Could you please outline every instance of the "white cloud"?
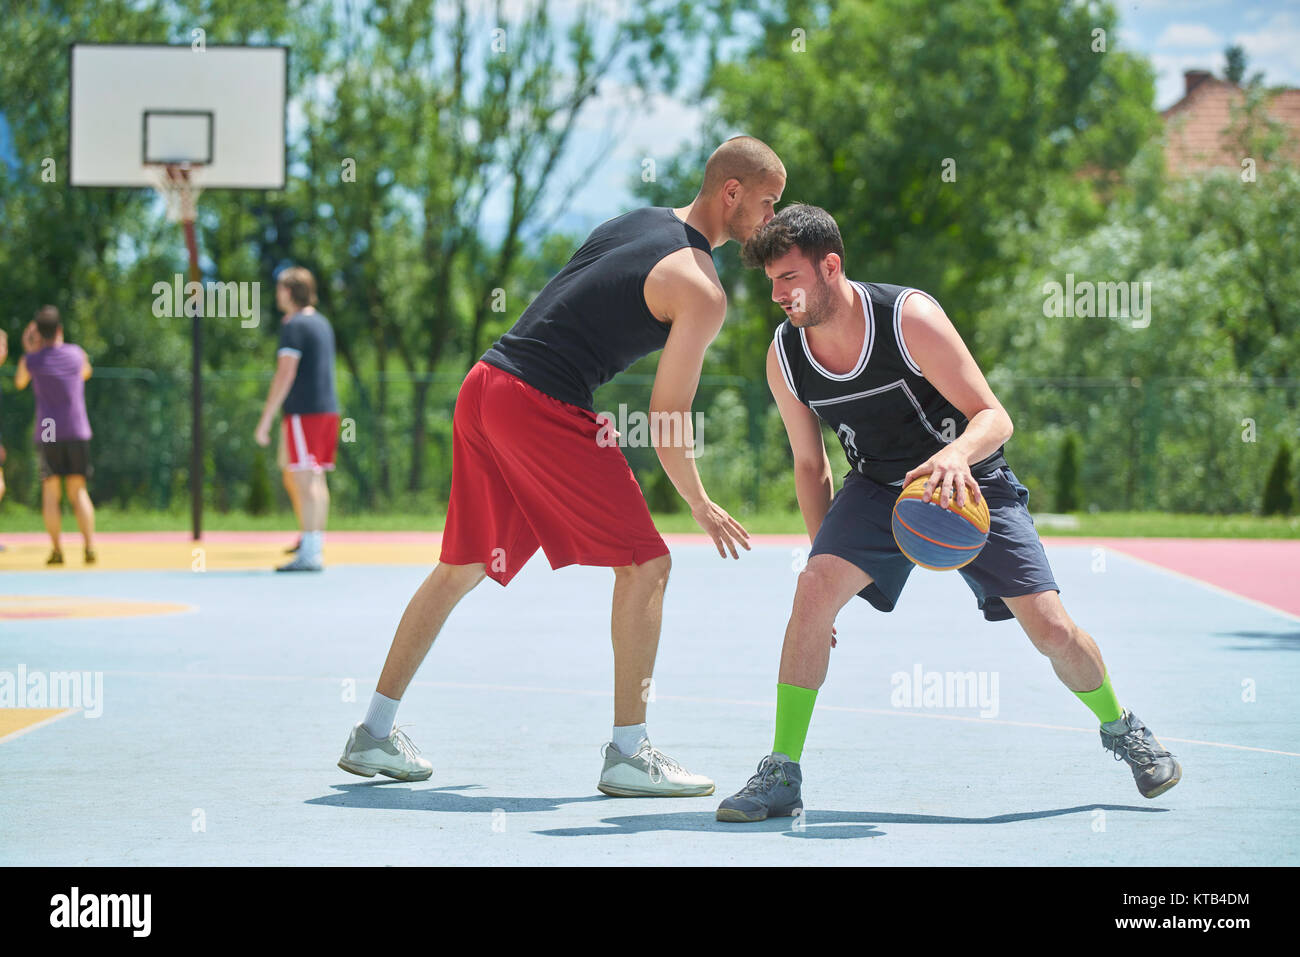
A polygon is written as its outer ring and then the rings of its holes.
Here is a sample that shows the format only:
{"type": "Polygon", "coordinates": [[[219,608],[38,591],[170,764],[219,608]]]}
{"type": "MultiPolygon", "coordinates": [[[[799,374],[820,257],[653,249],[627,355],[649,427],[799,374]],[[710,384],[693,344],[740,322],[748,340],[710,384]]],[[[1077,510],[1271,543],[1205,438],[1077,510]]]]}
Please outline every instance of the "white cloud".
{"type": "Polygon", "coordinates": [[[1193,48],[1221,48],[1224,44],[1225,39],[1223,35],[1202,24],[1196,23],[1170,23],[1162,32],[1155,42],[1156,47],[1193,48]]]}
{"type": "Polygon", "coordinates": [[[1288,13],[1276,13],[1260,31],[1252,33],[1238,33],[1233,37],[1234,42],[1242,45],[1250,56],[1271,56],[1275,54],[1294,53],[1300,45],[1300,21],[1288,13]]]}
{"type": "Polygon", "coordinates": [[[1238,6],[1237,0],[1133,0],[1131,7],[1133,11],[1140,13],[1167,11],[1207,10],[1214,9],[1230,10],[1238,6]]]}
{"type": "Polygon", "coordinates": [[[1242,32],[1234,35],[1233,42],[1241,45],[1247,53],[1247,77],[1263,70],[1267,84],[1300,87],[1300,60],[1296,52],[1300,47],[1300,18],[1288,13],[1277,13],[1257,32],[1242,32]]]}

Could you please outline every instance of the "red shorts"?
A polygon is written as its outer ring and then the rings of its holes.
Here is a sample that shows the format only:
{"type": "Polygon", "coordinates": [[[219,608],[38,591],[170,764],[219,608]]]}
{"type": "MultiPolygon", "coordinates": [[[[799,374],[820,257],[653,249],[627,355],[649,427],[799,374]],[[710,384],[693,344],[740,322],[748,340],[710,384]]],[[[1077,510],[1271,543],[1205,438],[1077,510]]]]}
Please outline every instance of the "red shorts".
{"type": "Polygon", "coordinates": [[[339,431],[339,413],[286,414],[283,419],[283,445],[285,457],[284,467],[294,471],[305,470],[333,470],[339,431]]]}
{"type": "Polygon", "coordinates": [[[440,560],[455,565],[485,563],[487,575],[505,586],[541,546],[553,569],[572,564],[614,567],[639,564],[669,553],[655,528],[644,498],[622,451],[615,444],[599,445],[600,424],[593,413],[548,396],[509,373],[481,361],[471,369],[459,392],[454,411],[452,482],[440,560]]]}

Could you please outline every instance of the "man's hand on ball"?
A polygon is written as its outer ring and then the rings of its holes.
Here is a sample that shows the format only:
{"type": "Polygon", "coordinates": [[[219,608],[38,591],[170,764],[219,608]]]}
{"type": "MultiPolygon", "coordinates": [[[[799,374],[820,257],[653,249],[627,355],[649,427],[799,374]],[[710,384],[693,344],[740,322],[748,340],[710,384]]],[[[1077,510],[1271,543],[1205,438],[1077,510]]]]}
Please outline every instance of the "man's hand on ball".
{"type": "Polygon", "coordinates": [[[920,465],[908,472],[903,481],[905,487],[915,479],[924,475],[928,476],[924,489],[924,501],[931,501],[935,488],[940,490],[938,504],[945,509],[955,500],[958,508],[964,507],[968,500],[967,493],[969,489],[972,501],[980,501],[981,494],[978,484],[971,473],[969,464],[961,453],[950,448],[945,448],[920,465]]]}

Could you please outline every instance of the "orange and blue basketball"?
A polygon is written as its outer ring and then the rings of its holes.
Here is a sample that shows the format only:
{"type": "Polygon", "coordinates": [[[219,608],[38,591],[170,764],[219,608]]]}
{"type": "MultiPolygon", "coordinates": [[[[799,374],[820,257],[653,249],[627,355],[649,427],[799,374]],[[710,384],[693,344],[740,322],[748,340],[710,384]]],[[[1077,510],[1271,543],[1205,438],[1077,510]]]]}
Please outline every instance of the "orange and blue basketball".
{"type": "Polygon", "coordinates": [[[941,489],[934,489],[930,502],[923,497],[926,477],[922,476],[910,483],[900,495],[893,509],[892,528],[895,541],[904,555],[917,565],[932,570],[950,570],[962,567],[975,559],[987,540],[991,517],[983,495],[976,503],[967,488],[967,501],[964,508],[957,508],[955,495],[946,510],[938,505],[941,489]]]}

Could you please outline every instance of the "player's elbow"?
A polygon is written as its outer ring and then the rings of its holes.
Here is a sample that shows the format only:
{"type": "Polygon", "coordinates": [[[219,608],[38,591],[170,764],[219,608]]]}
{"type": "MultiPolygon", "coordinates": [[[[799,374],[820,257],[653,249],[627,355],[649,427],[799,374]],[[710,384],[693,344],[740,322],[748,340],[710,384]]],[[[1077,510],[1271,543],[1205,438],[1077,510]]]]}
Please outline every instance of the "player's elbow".
{"type": "Polygon", "coordinates": [[[830,471],[828,460],[824,453],[819,457],[814,457],[810,455],[796,456],[794,466],[797,477],[805,477],[815,480],[819,480],[830,471]]]}
{"type": "Polygon", "coordinates": [[[688,404],[685,409],[677,408],[657,408],[652,406],[649,417],[649,435],[652,445],[658,450],[665,448],[677,448],[691,450],[694,446],[694,441],[690,409],[688,404]]]}

